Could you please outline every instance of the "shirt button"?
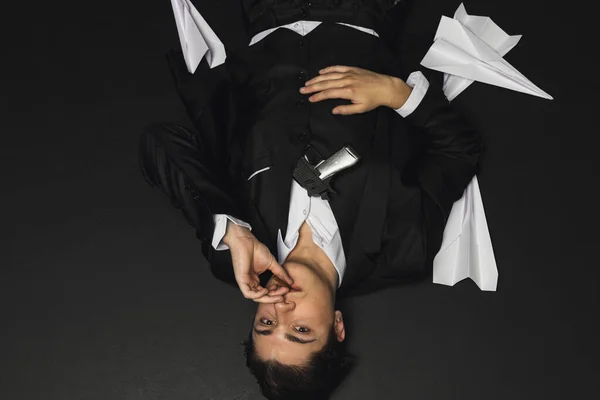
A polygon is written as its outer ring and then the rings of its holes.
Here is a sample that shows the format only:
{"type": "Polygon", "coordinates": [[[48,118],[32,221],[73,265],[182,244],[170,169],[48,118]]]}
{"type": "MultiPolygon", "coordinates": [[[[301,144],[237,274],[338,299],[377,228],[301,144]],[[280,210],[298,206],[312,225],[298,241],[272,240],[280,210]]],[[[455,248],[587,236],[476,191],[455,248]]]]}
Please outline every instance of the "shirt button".
{"type": "Polygon", "coordinates": [[[300,48],[304,47],[305,43],[304,41],[300,41],[299,43],[299,47],[302,47],[300,48]]]}
{"type": "Polygon", "coordinates": [[[297,23],[293,25],[295,26],[293,27],[298,28],[299,26],[299,24],[297,23]]]}
{"type": "Polygon", "coordinates": [[[298,136],[300,140],[304,140],[303,141],[307,139],[307,134],[305,132],[301,132],[298,136]]]}
{"type": "Polygon", "coordinates": [[[304,105],[305,101],[303,100],[299,100],[299,102],[298,100],[296,104],[298,108],[299,107],[300,107],[304,105]]]}
{"type": "Polygon", "coordinates": [[[307,213],[307,210],[303,210],[303,213],[306,217],[307,213]]]}
{"type": "Polygon", "coordinates": [[[304,9],[301,10],[301,15],[302,17],[306,17],[307,15],[307,11],[304,9]]]}

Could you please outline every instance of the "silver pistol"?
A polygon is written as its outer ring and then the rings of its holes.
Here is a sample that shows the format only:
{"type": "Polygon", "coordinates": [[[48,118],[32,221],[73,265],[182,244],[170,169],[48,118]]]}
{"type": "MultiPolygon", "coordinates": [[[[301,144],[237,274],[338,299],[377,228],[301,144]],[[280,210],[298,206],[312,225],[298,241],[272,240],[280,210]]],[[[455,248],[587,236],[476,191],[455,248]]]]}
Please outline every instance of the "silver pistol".
{"type": "Polygon", "coordinates": [[[350,167],[355,164],[360,160],[360,156],[349,146],[344,146],[344,147],[325,160],[316,165],[315,167],[319,174],[319,179],[324,180],[338,172],[350,167]]]}

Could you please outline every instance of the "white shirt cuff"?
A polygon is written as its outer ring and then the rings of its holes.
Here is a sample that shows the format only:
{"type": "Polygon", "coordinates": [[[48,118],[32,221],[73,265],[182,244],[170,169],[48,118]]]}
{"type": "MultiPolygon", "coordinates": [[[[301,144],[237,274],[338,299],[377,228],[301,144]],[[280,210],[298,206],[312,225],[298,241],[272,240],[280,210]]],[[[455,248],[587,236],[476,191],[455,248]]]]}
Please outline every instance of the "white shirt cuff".
{"type": "Polygon", "coordinates": [[[243,226],[247,228],[251,231],[252,230],[251,226],[247,223],[236,218],[228,215],[222,214],[216,214],[213,216],[215,227],[212,241],[212,245],[215,250],[226,250],[230,248],[224,243],[221,242],[226,233],[227,227],[227,221],[230,220],[237,225],[243,226]]]}
{"type": "Polygon", "coordinates": [[[429,83],[426,77],[419,71],[414,71],[416,72],[411,73],[406,82],[408,86],[412,87],[412,91],[409,97],[402,107],[395,110],[397,112],[403,117],[405,118],[411,114],[416,109],[423,99],[429,87],[429,83]]]}

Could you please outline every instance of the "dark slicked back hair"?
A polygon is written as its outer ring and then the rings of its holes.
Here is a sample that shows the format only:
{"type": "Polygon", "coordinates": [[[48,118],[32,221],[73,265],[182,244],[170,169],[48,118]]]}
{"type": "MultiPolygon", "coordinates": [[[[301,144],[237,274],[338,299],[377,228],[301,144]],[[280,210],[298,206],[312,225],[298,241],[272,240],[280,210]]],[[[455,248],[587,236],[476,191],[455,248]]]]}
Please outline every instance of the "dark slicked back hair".
{"type": "Polygon", "coordinates": [[[311,354],[305,364],[300,366],[287,365],[274,360],[261,360],[256,353],[251,331],[248,339],[243,344],[245,348],[246,365],[257,380],[263,395],[269,400],[327,400],[331,394],[348,374],[352,367],[354,358],[346,352],[345,342],[339,342],[336,337],[333,325],[326,343],[322,349],[311,354]]]}

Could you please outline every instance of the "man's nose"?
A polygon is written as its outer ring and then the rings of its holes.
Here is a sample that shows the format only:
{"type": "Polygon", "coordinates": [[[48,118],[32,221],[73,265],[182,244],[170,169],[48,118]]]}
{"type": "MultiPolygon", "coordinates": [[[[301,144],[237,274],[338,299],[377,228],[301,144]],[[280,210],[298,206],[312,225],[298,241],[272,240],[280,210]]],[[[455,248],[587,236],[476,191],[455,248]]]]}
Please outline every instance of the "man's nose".
{"type": "Polygon", "coordinates": [[[289,312],[294,310],[295,308],[295,304],[294,302],[285,300],[286,301],[282,302],[275,303],[275,306],[278,312],[289,312]]]}

